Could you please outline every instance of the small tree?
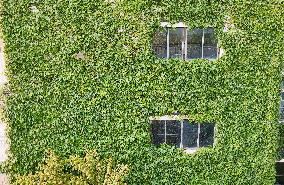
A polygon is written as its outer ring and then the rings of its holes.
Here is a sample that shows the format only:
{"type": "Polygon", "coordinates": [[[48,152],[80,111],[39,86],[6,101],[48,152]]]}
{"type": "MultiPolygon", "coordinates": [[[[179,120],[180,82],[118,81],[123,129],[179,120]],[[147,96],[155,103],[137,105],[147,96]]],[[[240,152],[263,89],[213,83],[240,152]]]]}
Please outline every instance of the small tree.
{"type": "Polygon", "coordinates": [[[71,156],[67,159],[64,160],[55,155],[51,150],[48,154],[44,164],[40,165],[40,170],[34,174],[30,174],[21,176],[18,176],[15,185],[80,185],[124,185],[127,183],[123,183],[123,178],[128,171],[128,165],[122,165],[114,166],[113,164],[112,157],[105,160],[100,158],[97,151],[87,152],[84,158],[77,156],[71,156]]]}

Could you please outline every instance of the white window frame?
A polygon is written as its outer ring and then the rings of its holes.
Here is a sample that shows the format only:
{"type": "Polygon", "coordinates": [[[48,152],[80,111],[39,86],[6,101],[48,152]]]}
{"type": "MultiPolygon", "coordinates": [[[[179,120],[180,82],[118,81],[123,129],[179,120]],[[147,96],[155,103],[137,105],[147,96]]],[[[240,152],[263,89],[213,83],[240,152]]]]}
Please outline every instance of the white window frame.
{"type": "MultiPolygon", "coordinates": [[[[170,41],[170,28],[183,28],[184,30],[185,36],[184,34],[185,39],[182,42],[182,60],[188,60],[186,61],[194,60],[196,59],[187,59],[187,36],[188,26],[187,26],[182,22],[180,22],[176,24],[171,25],[170,23],[166,22],[161,22],[160,26],[164,28],[166,28],[167,34],[167,55],[166,59],[170,59],[170,51],[169,47],[170,41]]],[[[213,61],[218,59],[223,56],[224,52],[224,49],[220,48],[217,40],[217,57],[214,59],[212,59],[204,58],[204,30],[206,29],[202,29],[203,33],[202,40],[202,54],[200,59],[205,59],[213,61]]]]}
{"type": "MultiPolygon", "coordinates": [[[[183,144],[183,130],[184,120],[190,120],[187,116],[175,115],[166,115],[159,117],[160,116],[154,117],[150,117],[150,124],[153,124],[152,121],[165,121],[165,134],[164,132],[165,138],[165,144],[166,142],[166,136],[170,134],[167,134],[166,131],[166,121],[173,121],[175,120],[180,121],[181,125],[181,129],[180,127],[181,133],[181,139],[180,143],[179,148],[183,148],[186,153],[192,154],[196,152],[197,152],[198,149],[203,148],[207,148],[205,147],[200,147],[200,125],[203,123],[195,123],[198,124],[197,147],[188,147],[184,148],[182,142],[183,144]]],[[[214,128],[213,143],[213,147],[215,146],[217,142],[216,138],[217,132],[217,127],[215,123],[214,124],[214,128]]]]}

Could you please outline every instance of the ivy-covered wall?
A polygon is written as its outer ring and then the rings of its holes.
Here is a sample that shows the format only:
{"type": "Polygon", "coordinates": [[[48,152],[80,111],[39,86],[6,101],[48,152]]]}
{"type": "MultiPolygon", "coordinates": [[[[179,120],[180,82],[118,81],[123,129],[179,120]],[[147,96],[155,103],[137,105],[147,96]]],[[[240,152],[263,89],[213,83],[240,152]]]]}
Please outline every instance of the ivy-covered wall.
{"type": "Polygon", "coordinates": [[[208,184],[212,185],[229,184],[266,185],[275,183],[274,165],[279,144],[278,119],[279,97],[283,56],[284,7],[280,1],[236,0],[221,1],[217,0],[71,0],[3,0],[3,25],[8,65],[9,87],[11,94],[7,99],[7,117],[9,117],[12,160],[11,174],[34,172],[46,149],[50,148],[63,157],[72,154],[81,154],[87,149],[95,148],[105,156],[113,155],[118,162],[130,165],[130,172],[126,179],[127,184],[188,184],[197,185],[208,184]],[[221,46],[225,51],[225,55],[217,61],[198,60],[182,61],[177,59],[165,60],[156,58],[152,52],[151,45],[154,34],[164,20],[174,23],[184,21],[191,28],[214,26],[221,46]],[[180,149],[168,146],[156,147],[151,144],[151,139],[149,117],[169,114],[177,110],[182,114],[197,122],[212,121],[216,123],[218,129],[216,146],[202,149],[195,154],[186,154],[180,149]],[[226,17],[230,17],[232,28],[227,32],[223,32],[226,17]]]}

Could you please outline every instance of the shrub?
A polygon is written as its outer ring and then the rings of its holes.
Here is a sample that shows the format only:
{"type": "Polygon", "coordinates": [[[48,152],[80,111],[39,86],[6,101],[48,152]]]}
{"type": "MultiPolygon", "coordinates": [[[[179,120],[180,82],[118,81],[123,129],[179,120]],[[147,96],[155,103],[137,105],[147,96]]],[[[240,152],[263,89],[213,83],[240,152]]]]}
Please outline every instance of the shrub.
{"type": "Polygon", "coordinates": [[[32,184],[41,185],[64,185],[68,184],[85,185],[119,185],[126,184],[123,181],[123,176],[127,173],[128,169],[128,165],[122,165],[114,166],[112,158],[105,159],[101,159],[96,151],[91,152],[87,152],[84,158],[77,156],[71,156],[67,159],[60,159],[54,152],[50,151],[48,154],[44,164],[40,165],[40,170],[33,174],[29,174],[21,176],[18,176],[15,185],[34,185],[32,184]]]}

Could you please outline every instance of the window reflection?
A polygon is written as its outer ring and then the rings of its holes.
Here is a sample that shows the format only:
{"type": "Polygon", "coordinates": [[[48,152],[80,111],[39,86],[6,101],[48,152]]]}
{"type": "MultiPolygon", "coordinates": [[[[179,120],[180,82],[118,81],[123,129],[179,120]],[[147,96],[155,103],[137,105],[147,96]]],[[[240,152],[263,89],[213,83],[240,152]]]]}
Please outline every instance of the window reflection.
{"type": "Polygon", "coordinates": [[[200,143],[199,142],[200,146],[201,147],[212,146],[214,141],[214,124],[207,123],[205,124],[201,124],[200,127],[200,133],[199,137],[200,143]]]}
{"type": "Polygon", "coordinates": [[[211,28],[207,29],[204,29],[204,36],[203,53],[203,58],[210,59],[218,58],[217,57],[217,41],[214,34],[214,30],[211,28]]]}
{"type": "Polygon", "coordinates": [[[152,47],[157,57],[162,58],[167,58],[167,28],[164,28],[160,30],[155,33],[152,47]]]}
{"type": "Polygon", "coordinates": [[[192,148],[197,147],[198,131],[198,124],[193,124],[188,122],[188,120],[184,120],[183,129],[184,129],[183,132],[183,147],[186,148],[192,148]]]}
{"type": "Polygon", "coordinates": [[[152,123],[153,123],[152,125],[153,141],[154,144],[157,145],[161,144],[165,142],[165,121],[155,120],[153,120],[152,123]]]}
{"type": "Polygon", "coordinates": [[[188,30],[187,35],[187,59],[193,59],[202,58],[202,44],[203,30],[201,29],[194,29],[192,30],[188,30]]]}
{"type": "Polygon", "coordinates": [[[182,53],[183,48],[182,43],[184,39],[184,28],[171,28],[173,29],[169,29],[169,48],[170,58],[183,58],[182,55],[183,51],[182,53]]]}
{"type": "Polygon", "coordinates": [[[284,159],[284,148],[282,148],[279,152],[279,159],[284,159]]]}
{"type": "Polygon", "coordinates": [[[172,145],[178,147],[179,147],[181,138],[180,134],[181,132],[181,126],[180,121],[176,120],[167,120],[166,123],[166,143],[170,145],[172,145]]]}
{"type": "Polygon", "coordinates": [[[180,134],[180,128],[181,124],[180,126],[180,121],[176,120],[167,120],[166,123],[166,131],[168,135],[171,134],[180,134]]]}
{"type": "Polygon", "coordinates": [[[158,31],[155,35],[153,43],[153,49],[157,57],[162,58],[178,58],[186,60],[186,59],[190,60],[194,59],[203,58],[211,60],[211,59],[215,59],[218,57],[218,53],[217,40],[215,36],[213,28],[201,29],[188,29],[184,27],[179,27],[177,28],[164,28],[158,31]]]}
{"type": "Polygon", "coordinates": [[[282,108],[281,106],[280,108],[280,120],[283,121],[284,119],[284,110],[283,106],[284,102],[282,100],[281,103],[282,108]]]}
{"type": "Polygon", "coordinates": [[[155,145],[159,145],[165,143],[173,146],[185,148],[194,148],[212,146],[214,142],[214,130],[215,124],[210,123],[200,124],[196,123],[192,123],[185,119],[186,120],[152,120],[152,126],[153,142],[155,145]]]}

